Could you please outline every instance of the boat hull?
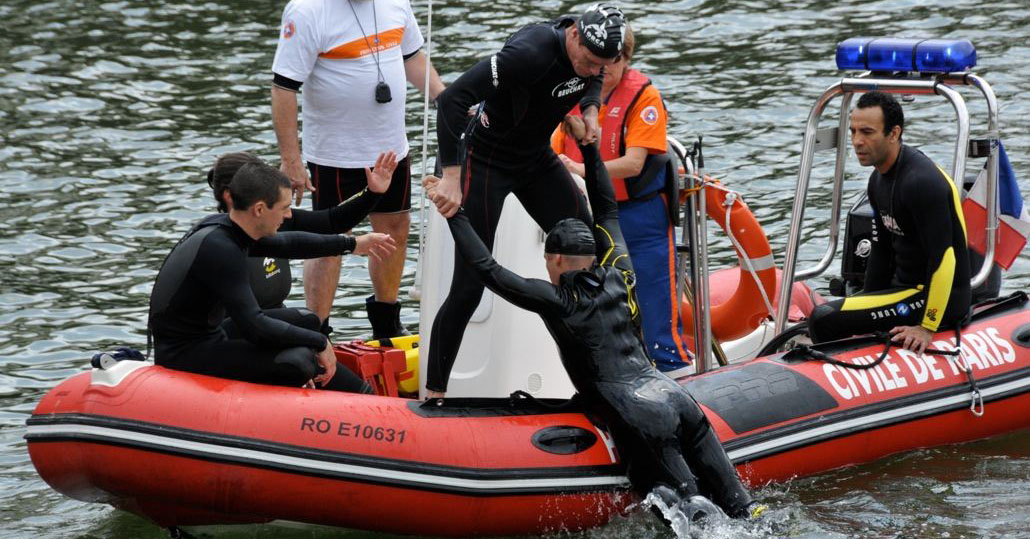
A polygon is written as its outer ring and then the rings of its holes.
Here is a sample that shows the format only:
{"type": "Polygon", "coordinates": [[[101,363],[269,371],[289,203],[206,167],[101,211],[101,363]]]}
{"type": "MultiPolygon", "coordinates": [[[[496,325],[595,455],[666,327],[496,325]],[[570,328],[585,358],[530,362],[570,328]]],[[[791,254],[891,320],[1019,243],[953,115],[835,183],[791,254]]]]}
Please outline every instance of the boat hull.
{"type": "Polygon", "coordinates": [[[85,373],[65,381],[47,395],[29,421],[28,450],[39,473],[54,489],[79,500],[107,503],[144,516],[163,526],[289,520],[397,533],[457,536],[541,533],[597,527],[623,511],[634,500],[610,438],[581,413],[553,412],[531,403],[510,404],[496,399],[434,409],[411,400],[256,385],[178,372],[141,363],[114,386],[96,383],[94,373],[85,373]]]}
{"type": "MultiPolygon", "coordinates": [[[[145,516],[162,526],[288,520],[397,533],[456,536],[534,534],[601,526],[636,502],[607,431],[576,408],[554,409],[528,399],[448,399],[442,407],[404,399],[256,385],[172,371],[144,363],[125,361],[108,371],[96,370],[68,379],[46,395],[29,421],[27,437],[30,455],[41,476],[59,492],[78,499],[106,503],[145,516]]],[[[876,368],[858,370],[800,357],[794,352],[767,357],[680,380],[702,407],[746,483],[755,486],[871,461],[901,451],[973,440],[1030,428],[1030,311],[1024,302],[982,315],[963,331],[961,356],[916,355],[894,347],[876,368]]],[[[819,347],[844,363],[861,364],[876,360],[884,346],[868,339],[853,339],[819,347]]],[[[952,335],[940,333],[933,346],[939,350],[953,347],[952,335]]]]}

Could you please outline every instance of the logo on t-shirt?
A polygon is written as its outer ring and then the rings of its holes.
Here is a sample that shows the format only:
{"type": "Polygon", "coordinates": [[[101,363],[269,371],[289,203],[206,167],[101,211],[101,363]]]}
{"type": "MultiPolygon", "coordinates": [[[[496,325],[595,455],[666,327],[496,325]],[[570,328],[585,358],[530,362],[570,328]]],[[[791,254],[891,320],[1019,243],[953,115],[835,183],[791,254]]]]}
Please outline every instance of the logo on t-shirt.
{"type": "Polygon", "coordinates": [[[641,112],[641,118],[646,124],[650,125],[654,125],[658,120],[658,113],[656,107],[652,105],[644,108],[641,112]]]}
{"type": "Polygon", "coordinates": [[[282,33],[283,39],[288,39],[292,37],[295,33],[295,26],[292,20],[286,22],[283,27],[282,33]]]}
{"type": "Polygon", "coordinates": [[[573,78],[557,85],[552,91],[552,96],[556,98],[561,98],[573,93],[580,91],[585,88],[585,81],[578,77],[573,77],[573,78]]]}

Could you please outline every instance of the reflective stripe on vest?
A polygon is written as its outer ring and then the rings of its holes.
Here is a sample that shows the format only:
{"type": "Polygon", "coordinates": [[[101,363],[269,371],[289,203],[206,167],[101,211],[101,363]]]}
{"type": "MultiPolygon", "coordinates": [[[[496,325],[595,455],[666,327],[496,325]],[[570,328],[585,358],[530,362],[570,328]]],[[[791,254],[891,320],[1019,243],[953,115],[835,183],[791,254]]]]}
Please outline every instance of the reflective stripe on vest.
{"type": "MultiPolygon", "coordinates": [[[[607,100],[605,116],[599,121],[601,130],[600,153],[602,161],[610,161],[623,156],[625,152],[624,137],[628,113],[644,90],[652,82],[636,69],[626,68],[622,78],[607,100]]],[[[622,202],[629,200],[625,178],[611,178],[617,201],[622,202]]],[[[574,140],[565,136],[563,153],[575,161],[583,162],[582,156],[574,140]]],[[[580,107],[576,105],[569,114],[581,115],[580,107]]]]}

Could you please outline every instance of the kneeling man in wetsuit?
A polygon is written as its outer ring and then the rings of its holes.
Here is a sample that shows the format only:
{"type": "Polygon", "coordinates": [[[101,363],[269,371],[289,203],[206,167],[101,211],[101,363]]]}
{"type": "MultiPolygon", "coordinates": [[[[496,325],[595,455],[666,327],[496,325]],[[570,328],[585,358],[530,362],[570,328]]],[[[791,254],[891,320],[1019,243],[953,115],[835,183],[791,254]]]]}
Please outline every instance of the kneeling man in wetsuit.
{"type": "MultiPolygon", "coordinates": [[[[551,282],[523,278],[498,265],[461,210],[448,220],[458,253],[487,288],[515,305],[539,313],[558,346],[563,364],[583,402],[605,420],[630,467],[630,478],[643,494],[658,486],[658,491],[666,501],[676,501],[689,519],[697,516],[703,502],[695,497],[704,492],[731,517],[756,516],[765,508],[751,499],[701,409],[685,389],[657,369],[645,350],[638,325],[639,314],[633,289],[635,279],[619,225],[614,190],[595,144],[580,145],[585,165],[587,193],[595,216],[593,228],[575,217],[562,220],[552,227],[545,241],[545,262],[551,282]]],[[[424,181],[428,196],[440,207],[447,198],[436,190],[439,180],[431,176],[424,181]]],[[[570,116],[566,120],[571,136],[583,141],[585,131],[582,119],[570,116]]]]}
{"type": "MultiPolygon", "coordinates": [[[[275,317],[260,308],[249,282],[247,258],[253,256],[300,258],[334,256],[346,253],[386,255],[396,247],[386,234],[367,234],[358,238],[297,232],[276,233],[285,219],[291,217],[291,183],[280,171],[262,163],[245,164],[234,176],[228,189],[232,202],[229,212],[212,215],[200,221],[173,249],[160,270],[152,292],[149,326],[153,333],[156,363],[168,368],[252,382],[297,387],[311,383],[333,390],[370,392],[368,385],[346,369],[336,370],[336,359],[327,337],[319,332],[318,317],[305,316],[296,309],[277,309],[275,317]],[[310,327],[302,327],[303,320],[314,320],[310,327]]],[[[394,162],[369,174],[392,174],[394,162]]]]}
{"type": "Polygon", "coordinates": [[[939,328],[959,324],[969,311],[971,298],[969,261],[965,226],[958,189],[949,175],[921,152],[901,142],[904,125],[903,110],[891,94],[875,91],[861,96],[851,114],[850,129],[853,146],[860,164],[875,167],[868,182],[868,197],[873,209],[872,249],[868,259],[863,293],[816,307],[810,318],[810,333],[814,341],[822,342],[870,332],[887,330],[908,349],[920,354],[928,347],[939,328]]]}

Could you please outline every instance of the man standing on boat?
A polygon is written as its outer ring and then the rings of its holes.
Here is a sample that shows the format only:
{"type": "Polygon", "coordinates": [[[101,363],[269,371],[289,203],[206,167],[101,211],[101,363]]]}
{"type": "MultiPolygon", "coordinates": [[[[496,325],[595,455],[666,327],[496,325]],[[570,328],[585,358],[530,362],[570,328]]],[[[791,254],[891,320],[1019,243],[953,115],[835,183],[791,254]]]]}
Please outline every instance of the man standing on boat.
{"type": "MultiPolygon", "coordinates": [[[[302,327],[310,318],[298,309],[261,310],[256,299],[248,275],[248,257],[264,256],[290,258],[337,255],[348,253],[387,256],[397,248],[388,234],[372,233],[356,238],[334,234],[324,235],[301,232],[277,233],[284,220],[291,217],[291,183],[280,171],[262,163],[248,163],[238,170],[228,188],[231,204],[226,212],[206,217],[181,239],[163,263],[152,290],[148,326],[154,338],[156,364],[173,369],[258,383],[299,387],[312,382],[332,390],[371,392],[367,384],[345,369],[336,370],[336,359],[328,338],[318,331],[318,322],[302,327]]],[[[376,163],[374,183],[384,184],[396,165],[391,154],[383,154],[376,163]]]]}
{"type": "MultiPolygon", "coordinates": [[[[549,145],[550,134],[577,102],[585,116],[588,140],[596,140],[602,68],[615,62],[623,46],[624,13],[609,4],[593,4],[581,17],[564,16],[556,20],[527,25],[511,36],[499,52],[477,63],[442,93],[439,99],[437,128],[443,176],[435,190],[439,209],[446,218],[452,216],[463,203],[469,221],[481,240],[491,249],[504,200],[509,193],[515,194],[535,221],[546,231],[563,218],[589,219],[586,201],[567,171],[549,145]],[[478,103],[478,108],[471,120],[467,111],[478,103]]],[[[467,325],[482,296],[483,286],[456,254],[451,287],[434,320],[429,347],[426,381],[427,396],[442,397],[467,325]]]]}
{"type": "Polygon", "coordinates": [[[902,143],[905,116],[898,101],[891,94],[875,91],[861,96],[850,118],[852,144],[861,165],[874,167],[868,186],[868,197],[873,208],[872,249],[868,259],[863,293],[821,305],[812,312],[809,331],[814,341],[819,342],[838,339],[853,335],[887,330],[908,349],[921,354],[929,345],[935,333],[944,326],[954,327],[964,319],[970,308],[970,272],[965,224],[958,189],[949,175],[920,151],[902,143]]]}
{"type": "MultiPolygon", "coordinates": [[[[512,304],[539,314],[557,343],[562,363],[585,406],[604,418],[629,466],[630,478],[643,494],[655,488],[667,503],[676,503],[689,519],[701,515],[704,501],[694,497],[703,492],[732,517],[757,517],[765,508],[751,500],[702,410],[685,389],[657,369],[646,352],[637,327],[638,312],[633,287],[633,267],[627,255],[618,218],[614,191],[595,144],[589,143],[578,147],[584,159],[587,192],[594,214],[592,228],[577,218],[564,218],[551,228],[545,240],[545,261],[550,281],[523,278],[498,265],[462,210],[448,218],[458,255],[466,262],[474,277],[512,304]]],[[[445,206],[446,198],[439,194],[440,179],[428,177],[423,185],[438,208],[445,206]]],[[[569,135],[582,142],[586,132],[581,118],[570,116],[567,120],[569,135]]]]}
{"type": "MultiPolygon", "coordinates": [[[[601,92],[600,123],[600,151],[615,190],[620,224],[624,232],[627,248],[634,265],[637,282],[636,290],[640,303],[642,330],[647,350],[659,369],[674,378],[681,369],[686,369],[691,360],[682,339],[683,330],[675,282],[675,235],[670,208],[678,208],[669,197],[679,196],[675,187],[676,179],[664,155],[667,150],[667,113],[660,93],[647,77],[629,66],[635,47],[634,35],[628,23],[625,27],[624,46],[615,63],[606,66],[601,92]],[[673,189],[667,190],[670,181],[673,189]]],[[[576,143],[559,126],[552,135],[551,146],[569,171],[581,177],[585,175],[583,160],[576,143]]],[[[577,107],[572,114],[580,114],[577,107]]]]}
{"type": "MultiPolygon", "coordinates": [[[[291,180],[298,205],[305,190],[312,190],[312,208],[316,210],[331,208],[361,191],[365,185],[364,167],[372,166],[381,150],[388,149],[403,157],[388,190],[369,217],[373,231],[390,234],[401,248],[383,261],[368,261],[374,294],[365,301],[374,339],[407,334],[400,322],[399,290],[410,223],[410,158],[404,120],[406,95],[405,79],[424,92],[427,61],[422,48],[424,41],[408,0],[291,0],[284,10],[279,40],[273,64],[272,115],[284,172],[291,180]],[[298,138],[297,96],[303,84],[303,156],[298,138]]],[[[339,279],[341,257],[329,257],[305,262],[303,281],[307,306],[327,324],[339,279]]],[[[431,100],[443,90],[443,83],[431,65],[428,89],[431,100]]]]}

